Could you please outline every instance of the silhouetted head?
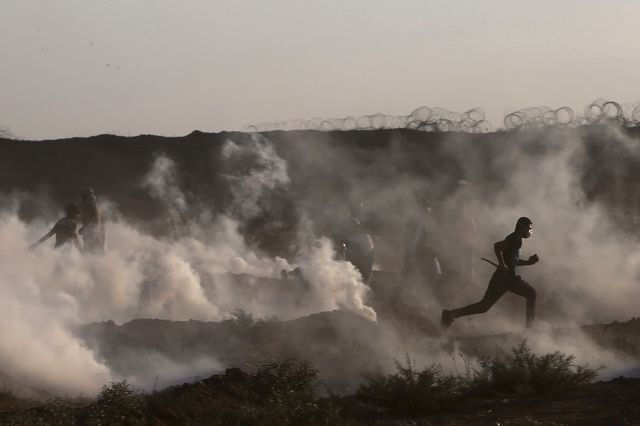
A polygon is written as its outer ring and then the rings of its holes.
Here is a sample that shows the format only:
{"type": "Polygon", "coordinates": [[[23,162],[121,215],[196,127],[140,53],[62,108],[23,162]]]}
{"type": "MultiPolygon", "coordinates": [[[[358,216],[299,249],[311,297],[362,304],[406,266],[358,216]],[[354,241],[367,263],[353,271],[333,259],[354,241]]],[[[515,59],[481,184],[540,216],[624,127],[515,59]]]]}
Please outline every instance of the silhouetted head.
{"type": "Polygon", "coordinates": [[[515,232],[519,237],[524,238],[529,238],[531,235],[533,230],[532,225],[532,220],[527,217],[520,217],[517,221],[516,225],[515,232]]]}
{"type": "Polygon", "coordinates": [[[65,212],[66,216],[70,218],[74,218],[79,216],[80,212],[79,207],[74,204],[67,204],[65,208],[65,212]]]}
{"type": "Polygon", "coordinates": [[[95,200],[96,198],[95,193],[91,187],[88,187],[84,189],[81,194],[81,197],[83,201],[90,200],[95,200]]]}
{"type": "Polygon", "coordinates": [[[423,192],[416,195],[416,204],[420,211],[429,215],[432,213],[433,207],[433,202],[432,195],[428,190],[423,192]]]}

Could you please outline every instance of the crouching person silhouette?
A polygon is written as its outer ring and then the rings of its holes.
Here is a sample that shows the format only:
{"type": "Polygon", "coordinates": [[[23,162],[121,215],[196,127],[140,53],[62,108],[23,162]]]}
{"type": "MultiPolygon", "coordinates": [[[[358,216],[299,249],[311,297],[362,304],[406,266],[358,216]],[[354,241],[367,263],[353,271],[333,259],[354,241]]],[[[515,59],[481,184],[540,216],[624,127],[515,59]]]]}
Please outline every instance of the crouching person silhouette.
{"type": "Polygon", "coordinates": [[[520,260],[520,253],[522,240],[530,237],[532,233],[532,221],[526,217],[520,217],[517,222],[514,232],[510,234],[502,241],[495,243],[494,248],[498,261],[497,268],[490,280],[489,285],[482,299],[478,302],[461,308],[449,310],[443,310],[441,318],[441,324],[444,329],[448,328],[456,318],[486,312],[508,291],[524,297],[527,301],[526,310],[526,328],[533,326],[535,318],[536,290],[519,276],[516,272],[516,267],[536,264],[539,260],[537,254],[530,256],[528,260],[520,260]]]}

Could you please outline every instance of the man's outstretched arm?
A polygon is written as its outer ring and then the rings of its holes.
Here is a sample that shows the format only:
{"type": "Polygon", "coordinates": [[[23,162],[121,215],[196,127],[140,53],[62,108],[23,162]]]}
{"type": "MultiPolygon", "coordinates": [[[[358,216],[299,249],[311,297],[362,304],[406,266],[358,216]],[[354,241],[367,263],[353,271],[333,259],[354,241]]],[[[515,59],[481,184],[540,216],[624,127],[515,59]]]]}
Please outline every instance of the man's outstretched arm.
{"type": "Polygon", "coordinates": [[[54,226],[51,230],[36,242],[30,245],[29,248],[32,250],[40,244],[46,241],[54,235],[55,235],[56,230],[56,226],[54,226]]]}
{"type": "Polygon", "coordinates": [[[528,260],[519,260],[518,262],[518,266],[525,266],[532,265],[538,262],[539,260],[539,258],[537,254],[533,254],[535,255],[530,256],[528,260]]]}

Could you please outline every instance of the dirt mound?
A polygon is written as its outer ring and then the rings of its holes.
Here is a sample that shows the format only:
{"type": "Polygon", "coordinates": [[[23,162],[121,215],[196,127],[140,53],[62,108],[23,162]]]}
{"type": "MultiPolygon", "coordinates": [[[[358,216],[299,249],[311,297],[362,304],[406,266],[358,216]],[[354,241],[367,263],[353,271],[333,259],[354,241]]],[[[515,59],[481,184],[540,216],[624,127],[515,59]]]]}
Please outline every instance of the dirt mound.
{"type": "Polygon", "coordinates": [[[188,419],[205,419],[209,417],[218,417],[220,412],[225,409],[242,404],[248,387],[248,375],[240,369],[233,368],[225,370],[224,374],[214,375],[198,382],[179,385],[153,395],[149,399],[150,412],[149,416],[153,419],[152,423],[161,424],[182,424],[188,419]]]}
{"type": "Polygon", "coordinates": [[[161,366],[167,363],[157,363],[159,357],[175,365],[190,365],[196,360],[206,357],[216,361],[219,369],[223,366],[239,366],[243,368],[253,368],[268,360],[292,358],[312,362],[337,392],[346,392],[366,371],[377,370],[380,366],[370,356],[371,346],[378,338],[376,325],[352,313],[336,311],[321,313],[290,321],[261,320],[245,317],[219,322],[148,320],[134,320],[119,326],[111,322],[89,324],[78,328],[77,332],[85,341],[115,372],[147,383],[160,380],[161,385],[168,385],[195,378],[175,377],[168,381],[164,370],[161,366]]]}
{"type": "MultiPolygon", "coordinates": [[[[324,312],[288,321],[258,320],[246,315],[220,322],[149,320],[140,318],[118,326],[112,322],[94,323],[79,327],[77,332],[110,368],[126,377],[134,377],[145,383],[154,382],[160,387],[199,377],[168,377],[158,357],[177,365],[190,365],[204,357],[215,360],[217,366],[202,370],[200,378],[229,366],[252,369],[266,361],[291,358],[311,362],[334,392],[349,394],[362,379],[362,375],[369,372],[388,370],[402,354],[388,349],[390,329],[395,337],[396,330],[402,330],[408,340],[402,343],[411,354],[423,352],[430,346],[454,353],[461,352],[471,356],[494,356],[497,347],[510,348],[532,336],[516,333],[448,339],[439,338],[435,333],[436,327],[425,318],[423,313],[412,313],[398,307],[381,312],[378,324],[346,311],[324,312]],[[432,340],[424,330],[433,330],[432,340]]],[[[630,361],[629,375],[633,374],[633,365],[640,366],[640,353],[638,349],[638,318],[624,323],[584,326],[583,330],[597,345],[616,351],[630,361]]],[[[549,339],[570,340],[577,334],[575,329],[559,329],[547,334],[549,339]]]]}

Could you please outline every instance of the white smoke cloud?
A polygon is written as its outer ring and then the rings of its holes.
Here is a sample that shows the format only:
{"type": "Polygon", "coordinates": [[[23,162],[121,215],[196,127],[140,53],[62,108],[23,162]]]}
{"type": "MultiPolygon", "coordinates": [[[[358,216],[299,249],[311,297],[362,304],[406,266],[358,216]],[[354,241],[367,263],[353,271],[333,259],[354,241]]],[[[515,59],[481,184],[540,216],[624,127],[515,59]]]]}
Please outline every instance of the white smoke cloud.
{"type": "Polygon", "coordinates": [[[0,217],[0,289],[2,296],[0,300],[0,328],[4,336],[0,343],[0,364],[5,372],[32,386],[47,388],[66,393],[92,393],[98,390],[100,385],[110,380],[112,376],[108,368],[96,360],[93,354],[72,335],[68,327],[81,319],[79,301],[63,287],[63,278],[60,273],[67,270],[67,265],[79,262],[80,255],[76,253],[35,253],[27,251],[28,231],[25,225],[8,212],[1,212],[0,217]]]}
{"type": "MultiPolygon", "coordinates": [[[[331,240],[316,234],[308,216],[297,226],[298,254],[287,259],[268,256],[249,244],[243,234],[243,224],[269,211],[272,193],[289,190],[288,164],[267,140],[256,136],[248,142],[227,141],[222,151],[223,171],[231,190],[232,202],[228,213],[215,216],[193,203],[180,183],[180,170],[170,158],[159,156],[141,182],[164,207],[178,231],[168,238],[147,234],[122,217],[107,224],[109,251],[103,255],[83,254],[52,249],[48,244],[31,253],[25,247],[47,231],[50,224],[23,222],[16,213],[25,196],[12,198],[0,212],[0,323],[7,338],[0,342],[0,367],[33,384],[62,392],[90,394],[117,376],[69,331],[73,325],[108,320],[123,322],[136,318],[216,321],[232,317],[239,309],[258,317],[294,318],[325,310],[343,309],[375,321],[378,315],[365,301],[371,292],[351,263],[337,259],[331,240]],[[281,270],[291,271],[299,266],[303,280],[280,280],[281,270]]],[[[511,232],[518,216],[528,215],[534,220],[534,236],[524,242],[524,257],[537,251],[542,262],[520,272],[538,290],[540,329],[524,335],[536,351],[562,350],[576,355],[579,362],[608,365],[607,375],[624,370],[625,361],[576,332],[574,338],[553,336],[549,329],[578,323],[627,318],[638,313],[634,297],[640,272],[640,252],[633,238],[621,234],[612,221],[609,212],[597,204],[587,203],[579,181],[584,142],[573,132],[549,132],[543,152],[526,152],[517,140],[504,148],[495,164],[504,181],[495,194],[483,190],[478,167],[479,158],[472,149],[451,137],[449,148],[464,170],[472,188],[468,208],[478,221],[478,255],[492,256],[492,243],[511,232]]],[[[403,357],[404,353],[419,354],[420,361],[449,363],[451,351],[439,340],[416,335],[382,320],[371,359],[386,360],[403,357]]],[[[507,295],[486,314],[457,320],[452,339],[520,330],[524,323],[524,300],[507,295]]],[[[416,194],[417,181],[407,178],[377,191],[374,178],[360,184],[368,175],[348,176],[356,195],[369,194],[378,215],[400,221],[399,207],[416,194]]],[[[145,359],[163,384],[223,367],[214,357],[204,357],[188,366],[154,353],[130,355],[145,359]]],[[[455,284],[453,303],[471,303],[480,299],[493,269],[482,263],[477,283],[455,284]]],[[[407,296],[436,324],[442,307],[423,282],[422,294],[409,287],[407,296]]],[[[357,167],[346,167],[351,159],[335,151],[317,159],[336,158],[335,168],[360,173],[357,167]]],[[[634,141],[622,133],[613,136],[632,155],[640,155],[634,141]]],[[[399,266],[402,252],[387,248],[385,255],[395,258],[378,262],[399,266]]],[[[398,227],[376,236],[378,242],[394,241],[398,227]]],[[[141,375],[133,381],[140,386],[150,388],[149,375],[141,375]]],[[[455,209],[455,196],[434,207],[455,209]]],[[[299,200],[301,206],[322,208],[322,202],[299,200]]],[[[369,171],[398,172],[372,164],[369,171]]]]}
{"type": "Polygon", "coordinates": [[[178,232],[185,223],[187,212],[187,200],[185,195],[179,185],[176,165],[172,160],[162,155],[158,155],[152,165],[152,169],[142,179],[141,186],[148,190],[150,196],[162,202],[165,211],[169,218],[169,224],[172,228],[173,233],[178,232]]]}
{"type": "MultiPolygon", "coordinates": [[[[337,260],[329,240],[312,237],[313,243],[302,246],[297,257],[291,263],[284,259],[268,257],[248,246],[240,231],[240,222],[225,215],[214,218],[206,214],[190,216],[191,223],[172,238],[161,238],[144,233],[121,218],[107,224],[109,250],[102,255],[78,253],[74,250],[53,249],[50,241],[33,252],[27,250],[28,244],[46,232],[50,225],[41,222],[29,224],[19,219],[16,213],[21,200],[13,200],[0,211],[0,322],[7,337],[0,342],[0,365],[8,372],[15,373],[29,382],[50,390],[88,394],[94,393],[106,382],[118,377],[69,331],[74,325],[107,320],[122,322],[137,318],[220,320],[232,317],[239,309],[259,317],[291,318],[329,309],[349,309],[371,320],[376,320],[375,312],[363,302],[368,290],[351,264],[337,260]],[[305,282],[282,282],[281,270],[293,270],[297,265],[302,269],[305,282]]],[[[223,153],[224,158],[250,164],[244,173],[229,174],[239,217],[250,217],[260,213],[262,199],[266,193],[288,183],[286,164],[266,141],[254,140],[245,147],[228,141],[223,153]]],[[[168,158],[159,155],[142,182],[153,196],[181,215],[187,211],[187,198],[180,187],[175,164],[168,158]]],[[[221,368],[220,363],[210,357],[191,366],[174,365],[158,356],[149,355],[148,360],[167,381],[203,373],[208,368],[221,368]]],[[[146,388],[151,386],[147,376],[135,378],[134,383],[146,388]]]]}
{"type": "Polygon", "coordinates": [[[364,303],[364,299],[369,289],[362,281],[361,275],[350,262],[335,260],[335,252],[331,241],[322,237],[310,250],[305,250],[296,260],[305,279],[310,282],[314,290],[313,294],[325,304],[319,310],[347,309],[355,312],[372,321],[376,320],[377,316],[375,311],[364,303]]]}
{"type": "MultiPolygon", "coordinates": [[[[637,286],[637,278],[640,274],[640,251],[632,236],[621,233],[612,221],[611,211],[607,208],[587,201],[580,181],[584,168],[584,141],[574,133],[546,130],[544,153],[527,153],[517,141],[505,147],[505,185],[500,192],[487,197],[480,186],[482,182],[476,182],[476,193],[470,201],[471,209],[479,223],[479,254],[494,258],[492,243],[503,238],[513,230],[518,216],[529,216],[534,222],[534,235],[523,242],[522,259],[538,252],[541,262],[533,266],[519,268],[519,273],[538,290],[539,316],[542,321],[553,322],[557,325],[571,325],[593,321],[596,317],[601,321],[611,321],[623,315],[629,317],[637,315],[637,306],[629,296],[637,286]]],[[[481,278],[475,296],[467,295],[469,303],[479,299],[492,271],[491,266],[480,264],[479,269],[481,278]]],[[[615,142],[630,149],[632,155],[640,154],[626,135],[615,133],[615,142]]],[[[493,330],[504,330],[503,316],[498,315],[493,330]]],[[[482,322],[495,315],[491,313],[472,317],[474,322],[482,322]]],[[[539,133],[521,137],[542,137],[539,133]]],[[[516,326],[521,327],[520,318],[516,318],[516,326]]]]}
{"type": "Polygon", "coordinates": [[[227,141],[222,150],[222,156],[225,166],[225,171],[223,175],[228,181],[233,197],[232,212],[241,219],[250,219],[260,214],[263,208],[260,204],[263,194],[276,189],[285,187],[290,181],[287,171],[287,164],[285,160],[278,156],[271,144],[261,136],[254,134],[250,141],[240,145],[231,140],[227,141]]]}

